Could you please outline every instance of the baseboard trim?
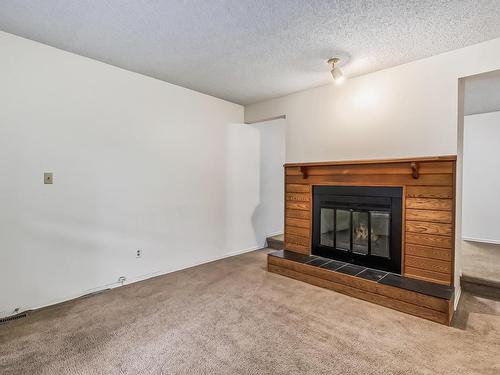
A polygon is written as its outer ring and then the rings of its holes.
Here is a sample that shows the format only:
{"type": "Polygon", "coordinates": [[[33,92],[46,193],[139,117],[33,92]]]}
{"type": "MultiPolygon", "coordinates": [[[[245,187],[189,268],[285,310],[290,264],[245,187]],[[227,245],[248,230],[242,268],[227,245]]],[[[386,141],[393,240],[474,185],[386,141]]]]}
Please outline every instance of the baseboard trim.
{"type": "Polygon", "coordinates": [[[0,312],[0,318],[5,318],[27,312],[31,312],[52,306],[64,303],[104,291],[139,282],[152,278],[161,276],[186,269],[209,263],[250,252],[265,248],[265,246],[258,245],[252,247],[232,252],[221,256],[183,265],[172,269],[164,270],[160,270],[155,272],[142,275],[129,279],[125,283],[116,282],[99,286],[94,288],[88,289],[57,300],[50,301],[42,305],[19,307],[18,311],[4,311],[0,312]]]}
{"type": "Polygon", "coordinates": [[[488,285],[465,280],[462,279],[461,282],[462,289],[471,294],[480,297],[491,299],[500,300],[500,288],[493,286],[488,285]]]}
{"type": "Polygon", "coordinates": [[[493,244],[500,244],[500,241],[498,240],[483,239],[477,238],[466,237],[462,237],[462,240],[471,242],[475,242],[493,244]]]}
{"type": "Polygon", "coordinates": [[[462,291],[461,287],[460,285],[455,288],[454,305],[454,311],[456,311],[458,307],[458,306],[462,291]]]}
{"type": "Polygon", "coordinates": [[[280,230],[282,231],[278,231],[276,232],[270,233],[265,236],[266,238],[267,240],[267,238],[279,235],[282,235],[284,232],[284,230],[280,230]]]}

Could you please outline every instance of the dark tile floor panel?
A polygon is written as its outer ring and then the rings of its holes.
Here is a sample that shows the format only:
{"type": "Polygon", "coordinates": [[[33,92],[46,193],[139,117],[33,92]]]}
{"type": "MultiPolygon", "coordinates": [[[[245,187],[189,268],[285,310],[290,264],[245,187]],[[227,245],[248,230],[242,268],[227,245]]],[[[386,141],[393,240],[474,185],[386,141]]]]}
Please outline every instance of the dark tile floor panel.
{"type": "Polygon", "coordinates": [[[331,261],[331,259],[319,257],[317,257],[306,263],[308,264],[316,266],[321,266],[331,261]]]}
{"type": "Polygon", "coordinates": [[[284,250],[279,250],[277,251],[271,252],[269,255],[301,263],[306,263],[310,261],[316,257],[312,256],[309,256],[297,253],[284,250]]]}
{"type": "Polygon", "coordinates": [[[328,269],[334,271],[335,271],[341,267],[346,265],[347,263],[335,260],[331,260],[331,261],[327,263],[320,266],[322,268],[328,269]]]}
{"type": "Polygon", "coordinates": [[[378,283],[416,292],[435,297],[448,300],[452,298],[454,289],[451,287],[414,279],[404,277],[399,275],[365,267],[326,258],[315,256],[310,256],[284,250],[280,250],[269,253],[269,255],[301,263],[306,263],[312,266],[316,266],[321,268],[354,276],[373,281],[378,283]]]}
{"type": "Polygon", "coordinates": [[[428,295],[444,299],[451,299],[454,291],[453,287],[441,285],[419,280],[403,277],[399,275],[393,274],[389,274],[385,277],[379,281],[379,283],[417,292],[428,295]]]}
{"type": "Polygon", "coordinates": [[[347,264],[343,266],[336,270],[336,272],[338,272],[354,276],[360,273],[365,270],[366,270],[366,267],[364,267],[357,265],[351,264],[347,264]]]}
{"type": "Polygon", "coordinates": [[[379,281],[387,275],[388,275],[388,272],[372,269],[368,269],[368,268],[363,271],[356,275],[356,276],[369,280],[378,282],[379,281]]]}

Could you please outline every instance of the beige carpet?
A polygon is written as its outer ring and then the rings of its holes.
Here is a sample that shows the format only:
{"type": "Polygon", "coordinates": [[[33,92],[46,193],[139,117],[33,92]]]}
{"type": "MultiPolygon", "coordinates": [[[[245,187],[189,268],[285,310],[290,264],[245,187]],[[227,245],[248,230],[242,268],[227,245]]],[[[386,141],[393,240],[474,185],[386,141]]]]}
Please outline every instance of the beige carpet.
{"type": "Polygon", "coordinates": [[[481,284],[499,287],[500,285],[500,245],[468,241],[462,241],[462,256],[463,278],[469,281],[481,281],[481,284]]]}
{"type": "Polygon", "coordinates": [[[0,326],[0,374],[9,374],[300,374],[500,374],[500,302],[464,295],[457,324],[466,329],[450,328],[267,272],[265,268],[267,251],[261,250],[167,275],[32,313],[28,318],[0,326]]]}

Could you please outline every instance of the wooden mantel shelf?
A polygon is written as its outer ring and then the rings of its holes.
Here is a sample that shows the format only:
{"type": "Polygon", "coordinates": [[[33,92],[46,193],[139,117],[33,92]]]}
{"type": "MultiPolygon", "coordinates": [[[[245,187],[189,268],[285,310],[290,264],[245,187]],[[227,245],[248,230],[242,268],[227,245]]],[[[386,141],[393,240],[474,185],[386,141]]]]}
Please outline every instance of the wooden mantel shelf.
{"type": "Polygon", "coordinates": [[[380,164],[407,163],[418,162],[454,161],[457,159],[456,155],[448,155],[446,156],[416,157],[410,158],[377,159],[356,160],[336,161],[312,162],[292,163],[288,163],[284,164],[284,167],[292,167],[325,166],[332,166],[355,165],[380,164]]]}

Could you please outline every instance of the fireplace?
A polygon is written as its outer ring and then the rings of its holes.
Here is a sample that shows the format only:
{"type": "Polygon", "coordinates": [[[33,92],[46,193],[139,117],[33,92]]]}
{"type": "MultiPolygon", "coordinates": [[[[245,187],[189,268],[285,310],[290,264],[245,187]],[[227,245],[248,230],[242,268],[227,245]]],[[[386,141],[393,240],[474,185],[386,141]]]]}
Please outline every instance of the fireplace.
{"type": "Polygon", "coordinates": [[[402,203],[402,187],[335,186],[313,186],[313,223],[312,254],[343,261],[363,266],[400,274],[401,270],[402,203]]]}
{"type": "Polygon", "coordinates": [[[383,160],[331,161],[285,164],[284,250],[268,254],[268,271],[278,274],[444,324],[449,324],[453,315],[454,293],[455,187],[456,156],[440,156],[383,160]]]}

